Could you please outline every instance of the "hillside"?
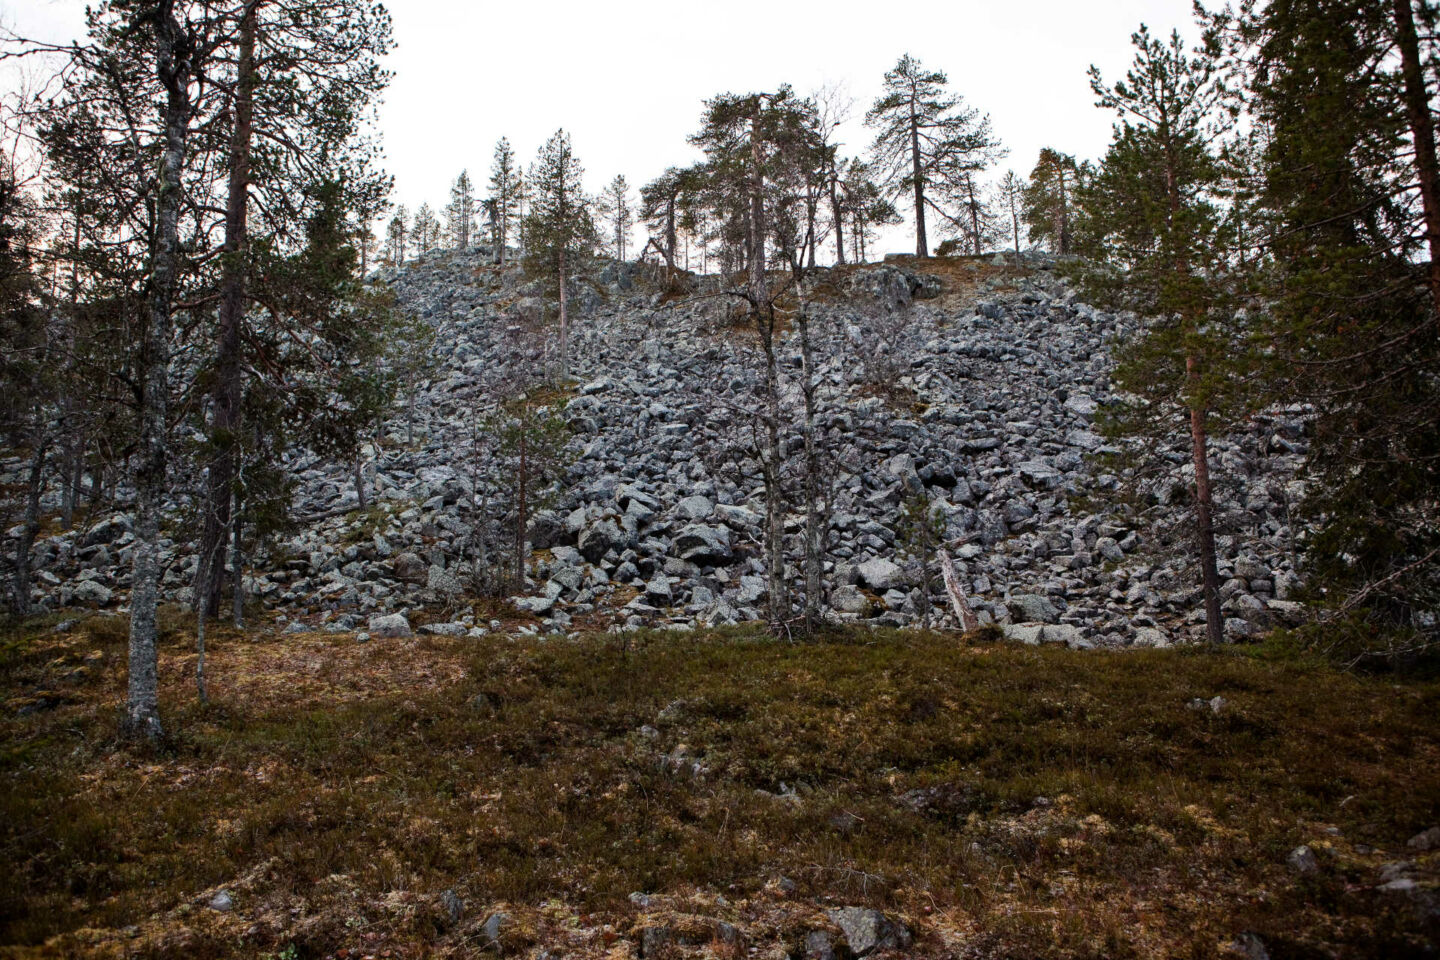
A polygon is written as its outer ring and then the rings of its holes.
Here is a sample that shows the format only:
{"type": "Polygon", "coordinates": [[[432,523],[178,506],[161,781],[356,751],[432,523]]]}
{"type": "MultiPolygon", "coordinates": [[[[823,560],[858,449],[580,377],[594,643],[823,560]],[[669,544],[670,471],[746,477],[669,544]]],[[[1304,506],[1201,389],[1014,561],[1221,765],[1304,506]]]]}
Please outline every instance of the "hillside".
{"type": "MultiPolygon", "coordinates": [[[[248,559],[247,593],[296,629],[369,632],[400,629],[396,614],[453,634],[490,627],[468,604],[487,506],[505,498],[482,424],[502,404],[524,396],[567,423],[569,462],[529,527],[529,585],[500,620],[519,618],[541,632],[577,628],[725,625],[760,618],[766,586],[760,549],[764,494],[753,426],[761,371],[753,336],[703,278],[690,295],[675,297],[637,264],[613,264],[572,291],[574,363],[568,377],[531,387],[554,341],[540,285],[479,252],[446,251],[381,276],[402,306],[435,328],[434,368],[368,450],[364,472],[372,497],[361,511],[351,468],[300,455],[289,460],[298,530],[248,559]]],[[[1133,319],[1111,316],[1083,304],[1043,258],[1019,267],[969,258],[821,270],[813,284],[820,443],[828,458],[826,598],[834,621],[896,626],[914,623],[926,612],[918,554],[904,542],[906,502],[920,496],[938,513],[974,609],[1022,641],[1113,647],[1163,645],[1196,637],[1203,615],[1186,539],[1188,454],[1182,445],[1166,455],[1174,469],[1126,486],[1093,422],[1110,397],[1108,347],[1133,319]]],[[[1295,475],[1306,447],[1304,418],[1298,409],[1263,413],[1212,446],[1221,520],[1220,556],[1227,638],[1239,640],[1296,616],[1295,530],[1288,509],[1304,490],[1295,475]]],[[[92,516],[85,529],[43,537],[37,545],[40,604],[124,609],[131,540],[121,484],[116,512],[92,516]]],[[[792,330],[780,343],[784,413],[795,423],[783,440],[798,459],[798,347],[792,330]]],[[[196,560],[185,539],[168,542],[167,598],[184,603],[196,560]]],[[[804,514],[791,476],[788,556],[798,559],[804,514]]],[[[932,586],[933,623],[946,623],[948,606],[932,586]]],[[[10,462],[8,481],[21,482],[24,462],[10,462]]]]}

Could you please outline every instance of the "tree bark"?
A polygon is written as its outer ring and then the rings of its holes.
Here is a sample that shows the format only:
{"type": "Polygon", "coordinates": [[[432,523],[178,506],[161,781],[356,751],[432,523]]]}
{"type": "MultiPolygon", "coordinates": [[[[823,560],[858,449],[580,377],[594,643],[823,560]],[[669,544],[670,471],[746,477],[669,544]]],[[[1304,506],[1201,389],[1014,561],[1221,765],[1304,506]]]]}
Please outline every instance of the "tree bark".
{"type": "Polygon", "coordinates": [[[1414,19],[1412,0],[1394,0],[1397,39],[1401,54],[1406,112],[1414,143],[1415,159],[1425,221],[1425,230],[1430,261],[1428,273],[1428,282],[1436,310],[1440,313],[1440,171],[1437,167],[1437,154],[1433,118],[1430,107],[1431,95],[1426,85],[1414,19]]]}
{"type": "MultiPolygon", "coordinates": [[[[1206,614],[1207,639],[1214,645],[1223,642],[1223,629],[1213,521],[1213,502],[1208,462],[1206,412],[1202,407],[1192,404],[1189,413],[1193,460],[1196,477],[1196,533],[1202,576],[1202,590],[1206,614]]],[[[1194,356],[1186,356],[1187,375],[1193,384],[1198,379],[1197,361],[1194,356]]]]}
{"type": "Polygon", "coordinates": [[[820,459],[815,429],[816,419],[816,396],[818,385],[816,380],[808,314],[800,283],[797,278],[797,296],[800,302],[797,317],[801,345],[804,409],[803,431],[805,452],[805,505],[806,513],[804,563],[805,581],[805,599],[804,616],[807,629],[817,627],[821,619],[823,582],[822,529],[824,519],[820,505],[820,459]]]}
{"type": "MultiPolygon", "coordinates": [[[[217,557],[223,554],[223,546],[230,523],[232,502],[241,453],[238,442],[243,404],[242,331],[247,300],[248,202],[253,131],[253,98],[256,79],[254,62],[259,0],[251,0],[246,4],[240,25],[234,120],[228,159],[228,194],[222,250],[223,271],[218,319],[217,361],[211,433],[215,456],[209,472],[206,509],[200,549],[202,556],[217,557]]],[[[195,589],[206,593],[206,609],[218,610],[223,588],[225,563],[200,564],[195,589]]]]}
{"type": "Polygon", "coordinates": [[[836,265],[842,265],[846,263],[844,246],[843,221],[839,198],[838,179],[833,169],[829,184],[829,189],[832,217],[834,225],[836,248],[836,265]]]}
{"type": "Polygon", "coordinates": [[[240,510],[240,501],[237,495],[232,505],[231,526],[232,551],[231,556],[232,588],[232,623],[237,630],[243,628],[243,610],[244,600],[243,577],[243,525],[240,510]]]}
{"type": "Polygon", "coordinates": [[[757,102],[751,121],[750,156],[751,161],[749,278],[751,306],[765,358],[766,450],[761,462],[766,493],[769,616],[772,625],[779,626],[789,615],[789,605],[784,573],[783,523],[784,510],[780,476],[781,466],[779,422],[780,418],[778,365],[775,350],[776,321],[774,307],[769,298],[766,271],[766,222],[764,204],[764,174],[757,102]]]}
{"type": "Polygon", "coordinates": [[[528,508],[527,496],[529,463],[526,433],[526,423],[522,420],[519,425],[519,452],[520,458],[518,482],[517,515],[514,537],[515,589],[520,590],[524,588],[526,567],[524,550],[528,508]]]}
{"type": "Polygon", "coordinates": [[[941,564],[943,580],[957,618],[965,633],[972,633],[979,629],[979,622],[968,602],[947,550],[942,547],[937,553],[941,564]]]}
{"type": "Polygon", "coordinates": [[[782,462],[779,425],[780,418],[778,368],[774,345],[775,320],[772,307],[768,312],[768,321],[756,318],[766,328],[761,331],[762,346],[765,354],[766,428],[767,449],[762,460],[763,479],[766,490],[766,502],[769,617],[772,625],[779,626],[789,617],[788,591],[784,576],[784,509],[781,479],[782,462]]]}
{"type": "MultiPolygon", "coordinates": [[[[63,529],[68,530],[73,529],[75,512],[78,507],[83,477],[84,457],[86,446],[82,428],[72,422],[66,444],[62,496],[62,509],[61,524],[63,529]]],[[[73,407],[70,419],[74,419],[73,407]]]]}
{"type": "Polygon", "coordinates": [[[667,266],[667,284],[673,281],[676,265],[675,257],[677,244],[676,225],[676,197],[671,196],[667,203],[665,229],[665,249],[664,253],[667,266]]]}
{"type": "Polygon", "coordinates": [[[764,204],[764,175],[757,117],[752,118],[750,151],[751,157],[750,234],[749,266],[751,295],[756,311],[768,300],[768,295],[765,270],[766,230],[764,204]]]}
{"type": "Polygon", "coordinates": [[[14,553],[13,608],[16,616],[23,619],[29,615],[31,583],[30,553],[39,530],[39,510],[41,494],[43,490],[43,476],[49,448],[49,433],[44,422],[45,414],[43,409],[36,411],[37,422],[27,486],[24,517],[14,553]]]}
{"type": "Polygon", "coordinates": [[[1059,205],[1057,217],[1057,240],[1058,252],[1063,255],[1070,253],[1071,241],[1069,222],[1068,199],[1064,168],[1062,164],[1057,170],[1059,194],[1059,205]]]}
{"type": "Polygon", "coordinates": [[[569,340],[565,251],[563,245],[558,252],[559,290],[560,360],[560,373],[562,378],[568,376],[569,340]]]}
{"type": "Polygon", "coordinates": [[[182,174],[192,110],[188,88],[193,67],[186,38],[173,13],[174,0],[161,0],[149,15],[153,23],[157,74],[166,92],[163,114],[163,141],[155,194],[156,235],[151,256],[147,313],[143,333],[143,382],[141,388],[139,463],[135,478],[135,542],[132,578],[127,701],[123,725],[125,733],[155,740],[163,731],[159,714],[156,613],[159,581],[159,520],[165,489],[168,460],[167,416],[169,385],[168,374],[173,302],[178,270],[178,226],[182,174]]]}
{"type": "Polygon", "coordinates": [[[357,450],[353,462],[353,475],[357,498],[357,507],[363,511],[367,506],[367,498],[364,477],[362,454],[357,450]]]}
{"type": "Polygon", "coordinates": [[[1015,208],[1013,196],[1010,203],[1012,218],[1012,226],[1015,252],[1016,256],[1016,264],[1020,264],[1020,246],[1018,224],[1018,213],[1015,208]]]}
{"type": "Polygon", "coordinates": [[[912,177],[914,185],[914,197],[916,224],[916,244],[917,258],[928,258],[928,246],[925,221],[923,172],[918,130],[918,119],[915,113],[915,103],[912,95],[910,120],[912,157],[912,177]]]}

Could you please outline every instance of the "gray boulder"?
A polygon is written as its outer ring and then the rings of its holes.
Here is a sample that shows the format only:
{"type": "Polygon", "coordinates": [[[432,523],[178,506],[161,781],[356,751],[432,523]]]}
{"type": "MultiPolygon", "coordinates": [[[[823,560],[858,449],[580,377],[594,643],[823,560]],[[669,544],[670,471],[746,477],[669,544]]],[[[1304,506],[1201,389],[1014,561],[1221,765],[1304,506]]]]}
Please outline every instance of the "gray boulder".
{"type": "Polygon", "coordinates": [[[831,593],[830,598],[831,607],[838,612],[850,614],[865,614],[871,610],[871,600],[862,593],[856,586],[847,584],[836,587],[831,593]]]}
{"type": "Polygon", "coordinates": [[[1019,623],[1002,626],[1003,635],[1008,639],[1028,645],[1037,645],[1042,641],[1043,632],[1045,628],[1043,624],[1031,623],[1019,623]]]}
{"type": "Polygon", "coordinates": [[[113,591],[98,582],[90,580],[77,583],[71,590],[71,595],[74,601],[85,604],[97,606],[104,606],[110,603],[113,598],[113,591]]]}
{"type": "Polygon", "coordinates": [[[725,527],[716,527],[699,524],[691,524],[682,529],[674,542],[674,552],[679,558],[700,564],[717,565],[727,563],[733,558],[729,528],[725,527]]]}
{"type": "Polygon", "coordinates": [[[392,566],[392,574],[395,579],[411,583],[421,583],[427,580],[430,566],[419,556],[412,552],[406,551],[396,555],[391,562],[392,566]]]}
{"type": "Polygon", "coordinates": [[[862,907],[845,907],[827,910],[827,915],[841,930],[854,957],[863,957],[880,950],[901,949],[908,947],[911,942],[911,935],[904,925],[890,920],[880,911],[862,907]]]}
{"type": "Polygon", "coordinates": [[[607,519],[590,525],[580,532],[577,545],[581,555],[591,563],[598,563],[610,550],[622,547],[624,543],[624,537],[618,526],[611,520],[607,519]]]}
{"type": "Polygon", "coordinates": [[[873,590],[882,591],[899,588],[907,583],[903,569],[898,565],[882,558],[874,558],[859,565],[854,569],[861,582],[873,590]]]}
{"type": "Polygon", "coordinates": [[[701,521],[709,519],[714,510],[714,504],[704,496],[693,495],[680,500],[676,507],[677,514],[685,519],[693,521],[701,521]]]}
{"type": "Polygon", "coordinates": [[[371,617],[368,622],[368,631],[370,635],[378,637],[395,638],[407,638],[413,635],[409,622],[405,616],[398,614],[380,615],[371,617]]]}
{"type": "Polygon", "coordinates": [[[1007,604],[1012,616],[1018,621],[1038,622],[1055,625],[1059,620],[1059,611],[1049,599],[1037,594],[1017,594],[1009,599],[1007,604]]]}

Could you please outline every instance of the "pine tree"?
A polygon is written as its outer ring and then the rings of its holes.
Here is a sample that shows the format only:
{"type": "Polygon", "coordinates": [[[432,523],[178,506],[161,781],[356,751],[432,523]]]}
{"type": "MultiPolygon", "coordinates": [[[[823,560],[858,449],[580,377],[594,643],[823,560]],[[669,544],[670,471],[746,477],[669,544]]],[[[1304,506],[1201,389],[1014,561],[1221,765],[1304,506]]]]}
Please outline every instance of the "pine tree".
{"type": "Polygon", "coordinates": [[[913,196],[917,257],[928,257],[927,210],[952,224],[957,221],[952,212],[954,199],[966,196],[966,175],[981,171],[1002,151],[991,131],[989,118],[964,104],[960,97],[945,93],[948,77],[941,71],[931,71],[907,54],[884,76],[884,92],[866,114],[866,124],[877,130],[872,152],[876,179],[887,197],[893,199],[908,192],[913,196]]]}
{"type": "Polygon", "coordinates": [[[30,614],[31,574],[31,548],[40,528],[40,499],[52,439],[54,435],[57,339],[47,330],[46,315],[53,309],[39,276],[39,240],[44,226],[38,205],[22,191],[9,160],[0,161],[0,342],[6,344],[0,362],[0,436],[14,447],[29,446],[30,463],[13,563],[10,604],[13,615],[21,620],[30,614]]]}
{"type": "Polygon", "coordinates": [[[446,206],[447,229],[450,240],[458,249],[465,250],[469,248],[475,217],[475,203],[473,186],[466,170],[462,170],[452,185],[450,203],[446,206]]]}
{"type": "Polygon", "coordinates": [[[510,228],[520,217],[520,174],[509,140],[503,137],[496,143],[489,182],[490,192],[488,199],[495,248],[494,263],[504,263],[504,253],[510,237],[510,228]]]}
{"type": "Polygon", "coordinates": [[[783,526],[785,507],[779,361],[777,357],[778,324],[775,293],[767,272],[772,246],[787,257],[793,272],[798,266],[802,246],[802,218],[795,215],[793,207],[802,202],[808,173],[815,171],[815,110],[811,102],[796,98],[788,85],[773,92],[721,95],[706,101],[701,130],[689,139],[706,153],[706,162],[693,170],[696,186],[712,198],[718,214],[726,217],[729,235],[742,240],[743,271],[737,270],[727,293],[745,302],[764,361],[763,406],[759,419],[765,433],[759,456],[766,501],[766,531],[768,614],[776,628],[789,618],[791,603],[785,574],[783,526]]]}
{"type": "Polygon", "coordinates": [[[234,73],[222,115],[230,120],[228,141],[224,148],[225,190],[220,299],[215,335],[215,380],[206,454],[210,458],[196,589],[201,613],[218,607],[224,570],[221,555],[237,499],[236,483],[247,454],[243,423],[246,394],[276,386],[266,378],[246,375],[262,366],[244,354],[252,305],[269,300],[275,291],[253,290],[256,262],[285,247],[314,214],[314,187],[324,181],[343,182],[345,211],[364,274],[375,239],[371,226],[387,207],[391,179],[374,169],[375,147],[359,134],[366,107],[389,82],[378,61],[391,47],[390,19],[381,5],[329,5],[310,0],[241,0],[235,13],[238,21],[221,52],[233,51],[234,73]]]}
{"type": "Polygon", "coordinates": [[[596,232],[592,217],[593,203],[583,190],[583,168],[574,155],[569,134],[560,128],[547,142],[538,155],[533,173],[530,177],[531,209],[526,221],[526,263],[538,273],[555,278],[558,286],[559,314],[559,357],[561,376],[568,375],[569,353],[569,326],[567,289],[569,276],[596,247],[596,232]]]}
{"type": "Polygon", "coordinates": [[[651,235],[646,250],[642,250],[642,260],[651,245],[655,246],[665,260],[668,274],[673,277],[675,271],[678,238],[677,221],[693,181],[692,177],[679,168],[670,167],[654,180],[641,187],[640,196],[641,202],[639,216],[651,235]]]}
{"type": "Polygon", "coordinates": [[[1143,25],[1132,38],[1137,54],[1125,79],[1108,87],[1093,66],[1090,82],[1101,106],[1116,111],[1121,121],[1095,179],[1082,193],[1090,256],[1119,270],[1108,283],[1092,282],[1092,293],[1103,302],[1134,308],[1150,316],[1142,332],[1117,352],[1116,384],[1140,400],[1119,408],[1111,427],[1163,442],[1174,438],[1183,422],[1187,428],[1195,477],[1195,536],[1209,640],[1222,641],[1222,618],[1216,558],[1208,440],[1216,414],[1224,411],[1236,378],[1238,343],[1228,320],[1235,315],[1217,279],[1224,271],[1217,240],[1219,217],[1214,194],[1220,175],[1211,148],[1214,118],[1221,92],[1215,80],[1213,55],[1189,57],[1177,32],[1166,43],[1152,37],[1143,25]]]}
{"type": "Polygon", "coordinates": [[[1023,215],[1031,243],[1047,243],[1051,250],[1062,255],[1070,253],[1073,247],[1073,234],[1071,222],[1073,216],[1074,194],[1080,179],[1080,169],[1072,156],[1047,147],[1042,149],[1025,187],[1023,215]]]}
{"type": "Polygon", "coordinates": [[[1227,40],[1232,62],[1247,82],[1242,99],[1259,134],[1254,219],[1261,245],[1251,265],[1257,305],[1271,347],[1267,372],[1277,400],[1313,403],[1315,415],[1309,466],[1311,492],[1302,508],[1318,527],[1307,548],[1307,575],[1314,598],[1357,622],[1350,658],[1389,654],[1389,628],[1418,631],[1417,649],[1435,641],[1437,627],[1422,612],[1440,609],[1440,352],[1440,297],[1433,106],[1437,81],[1417,65],[1436,56],[1435,6],[1402,0],[1385,4],[1348,0],[1293,0],[1264,6],[1248,2],[1210,18],[1211,35],[1227,40]]]}

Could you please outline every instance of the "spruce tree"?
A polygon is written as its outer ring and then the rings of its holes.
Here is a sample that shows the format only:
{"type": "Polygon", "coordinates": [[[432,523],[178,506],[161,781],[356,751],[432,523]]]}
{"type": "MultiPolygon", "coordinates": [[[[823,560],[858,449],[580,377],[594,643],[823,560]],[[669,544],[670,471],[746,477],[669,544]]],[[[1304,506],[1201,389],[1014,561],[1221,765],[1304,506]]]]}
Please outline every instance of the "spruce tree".
{"type": "Polygon", "coordinates": [[[608,222],[613,255],[617,261],[623,261],[634,216],[630,201],[630,188],[623,175],[617,175],[606,187],[602,195],[601,204],[608,222]]]}
{"type": "Polygon", "coordinates": [[[465,250],[469,248],[475,217],[475,202],[473,186],[466,170],[462,170],[452,185],[450,202],[446,208],[447,230],[451,241],[457,249],[465,250]]]}
{"type": "Polygon", "coordinates": [[[569,134],[560,128],[547,142],[539,153],[530,181],[531,210],[526,220],[526,261],[535,272],[555,279],[558,287],[559,315],[559,364],[562,377],[568,373],[569,353],[568,279],[571,272],[595,250],[597,238],[593,218],[593,203],[583,190],[583,168],[574,155],[569,134]]]}
{"type": "Polygon", "coordinates": [[[405,259],[408,236],[408,213],[403,205],[398,208],[387,227],[386,236],[386,253],[389,263],[393,266],[402,265],[405,259]]]}
{"type": "Polygon", "coordinates": [[[418,255],[422,256],[439,245],[440,223],[433,210],[428,203],[422,203],[415,215],[412,230],[412,235],[418,255]]]}
{"type": "Polygon", "coordinates": [[[511,225],[518,219],[520,212],[520,172],[508,139],[502,137],[496,144],[493,158],[489,183],[490,189],[488,200],[495,249],[493,262],[500,264],[504,262],[504,252],[509,241],[511,225]]]}

